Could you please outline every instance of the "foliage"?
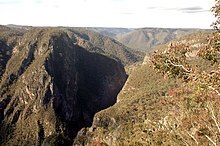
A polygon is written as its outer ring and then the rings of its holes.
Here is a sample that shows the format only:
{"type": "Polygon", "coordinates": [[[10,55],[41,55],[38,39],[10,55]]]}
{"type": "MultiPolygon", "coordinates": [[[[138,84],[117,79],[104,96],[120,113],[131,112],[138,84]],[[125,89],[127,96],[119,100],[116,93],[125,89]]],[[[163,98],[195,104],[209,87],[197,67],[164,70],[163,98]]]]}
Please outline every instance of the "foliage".
{"type": "Polygon", "coordinates": [[[214,7],[212,7],[212,11],[214,14],[216,18],[216,20],[213,24],[213,27],[218,30],[219,30],[220,18],[220,0],[215,0],[215,2],[216,2],[214,7]]]}
{"type": "MultiPolygon", "coordinates": [[[[219,115],[217,114],[219,111],[219,103],[218,99],[220,96],[220,75],[219,52],[220,54],[219,46],[220,36],[219,32],[216,32],[206,39],[208,40],[206,44],[197,48],[196,52],[196,56],[192,56],[188,55],[193,51],[193,47],[187,45],[190,44],[185,44],[177,43],[174,45],[171,44],[165,51],[161,52],[155,52],[151,58],[155,69],[160,72],[167,74],[172,78],[180,78],[184,81],[181,86],[173,90],[169,101],[174,105],[180,109],[177,112],[178,116],[167,115],[162,121],[162,125],[166,130],[162,130],[164,132],[169,131],[169,138],[175,137],[174,139],[179,139],[183,143],[179,145],[219,145],[220,141],[219,137],[216,135],[219,135],[219,115]],[[204,67],[199,67],[203,61],[207,62],[202,66],[204,67]],[[172,126],[173,124],[177,124],[177,128],[172,126]]],[[[150,127],[154,127],[160,131],[162,127],[153,126],[150,127]]],[[[155,134],[159,134],[156,131],[155,134]]],[[[170,111],[169,113],[174,113],[170,111]]]]}
{"type": "Polygon", "coordinates": [[[199,52],[199,56],[212,62],[213,63],[217,63],[219,61],[220,57],[220,34],[219,32],[215,32],[209,39],[208,37],[208,43],[205,47],[201,48],[200,48],[199,52]]]}
{"type": "MultiPolygon", "coordinates": [[[[93,125],[92,130],[86,129],[86,132],[78,136],[85,139],[83,141],[86,146],[97,141],[100,143],[104,142],[108,145],[165,145],[176,145],[184,146],[197,145],[202,146],[213,145],[215,146],[220,145],[220,113],[220,103],[219,99],[220,95],[220,75],[219,52],[219,32],[215,32],[205,39],[206,35],[201,35],[197,37],[191,37],[187,39],[175,41],[171,43],[167,46],[163,46],[163,50],[158,50],[151,55],[150,62],[135,68],[131,72],[127,82],[124,88],[120,94],[118,103],[112,107],[97,114],[93,125]]],[[[79,142],[76,138],[76,143],[79,142]]]]}
{"type": "Polygon", "coordinates": [[[188,78],[189,74],[192,71],[190,70],[189,69],[189,64],[187,63],[187,59],[186,54],[189,50],[189,46],[185,45],[187,44],[179,43],[174,43],[176,44],[171,43],[171,45],[169,45],[168,49],[160,53],[154,53],[151,59],[155,69],[162,72],[163,74],[167,73],[169,76],[174,77],[188,78]]]}

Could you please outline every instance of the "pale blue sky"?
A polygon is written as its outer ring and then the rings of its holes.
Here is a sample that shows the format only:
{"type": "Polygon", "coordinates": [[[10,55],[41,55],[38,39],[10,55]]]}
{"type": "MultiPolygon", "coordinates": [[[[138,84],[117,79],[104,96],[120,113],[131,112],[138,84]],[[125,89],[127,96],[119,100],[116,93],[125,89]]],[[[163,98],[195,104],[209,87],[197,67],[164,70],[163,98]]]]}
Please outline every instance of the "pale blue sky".
{"type": "Polygon", "coordinates": [[[128,27],[132,28],[143,27],[152,27],[199,28],[210,28],[210,24],[215,20],[209,9],[214,5],[214,0],[0,0],[0,24],[15,24],[22,25],[45,26],[70,26],[93,27],[128,27]]]}

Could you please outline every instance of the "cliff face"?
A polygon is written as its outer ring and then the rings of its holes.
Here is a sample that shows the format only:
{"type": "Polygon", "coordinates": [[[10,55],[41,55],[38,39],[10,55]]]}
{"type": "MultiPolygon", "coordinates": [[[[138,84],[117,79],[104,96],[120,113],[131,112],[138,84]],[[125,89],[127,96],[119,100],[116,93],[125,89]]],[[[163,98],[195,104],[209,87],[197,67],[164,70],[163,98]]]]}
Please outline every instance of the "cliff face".
{"type": "MultiPolygon", "coordinates": [[[[182,39],[173,41],[168,45],[161,46],[154,54],[146,55],[144,62],[129,69],[129,78],[118,96],[118,102],[113,106],[97,113],[94,118],[93,125],[89,128],[84,128],[80,131],[75,139],[74,145],[81,146],[95,146],[99,145],[103,146],[107,145],[112,146],[157,146],[161,145],[165,146],[172,145],[172,146],[197,145],[205,146],[214,144],[209,139],[214,139],[216,145],[220,143],[218,138],[215,137],[218,132],[218,126],[216,126],[215,121],[219,121],[220,117],[219,112],[220,70],[220,59],[217,54],[219,54],[219,43],[220,37],[219,32],[215,34],[195,34],[184,37],[182,39]],[[171,72],[180,68],[172,68],[176,64],[180,64],[184,67],[189,67],[188,78],[171,76],[171,72]],[[210,60],[199,54],[204,51],[206,55],[210,55],[208,49],[212,49],[213,53],[217,55],[210,60]],[[168,60],[173,60],[178,60],[170,65],[173,70],[164,71],[169,65],[167,64],[168,60]],[[211,89],[210,86],[215,87],[215,90],[211,89]],[[207,37],[212,39],[208,41],[207,37]],[[212,62],[214,59],[215,63],[212,62]]],[[[177,70],[172,74],[180,74],[177,70]]],[[[183,69],[181,72],[187,71],[183,69]]]]}
{"type": "Polygon", "coordinates": [[[5,69],[7,62],[8,61],[10,57],[12,52],[12,48],[10,47],[4,42],[0,40],[0,49],[1,47],[0,54],[0,80],[1,78],[1,77],[5,69]]]}
{"type": "Polygon", "coordinates": [[[0,53],[4,58],[5,63],[3,63],[4,69],[0,69],[2,75],[0,85],[0,144],[7,145],[48,145],[70,145],[75,135],[82,127],[91,125],[94,114],[99,111],[112,105],[116,102],[116,97],[126,80],[127,76],[120,62],[103,55],[94,52],[90,52],[74,43],[66,31],[59,29],[47,28],[49,29],[33,29],[27,32],[16,42],[14,46],[7,46],[7,41],[1,41],[0,46],[4,50],[9,49],[9,53],[0,53]]]}
{"type": "Polygon", "coordinates": [[[141,64],[135,67],[130,73],[125,85],[121,91],[118,96],[118,100],[116,104],[109,108],[101,111],[97,113],[94,118],[92,126],[89,128],[84,128],[79,131],[74,143],[75,146],[94,146],[99,145],[120,146],[135,145],[133,146],[146,145],[160,145],[159,140],[166,136],[162,136],[158,138],[157,136],[153,135],[148,131],[148,122],[151,121],[153,122],[159,120],[167,115],[167,110],[172,106],[169,104],[161,105],[161,100],[168,89],[176,85],[175,81],[171,80],[165,80],[162,74],[155,71],[149,64],[141,64]]]}
{"type": "Polygon", "coordinates": [[[83,28],[70,28],[72,29],[67,29],[69,30],[69,34],[70,36],[74,36],[75,40],[76,43],[80,46],[87,49],[88,50],[93,52],[97,52],[111,57],[117,60],[119,60],[125,65],[129,65],[142,60],[144,56],[144,53],[137,51],[135,51],[112,38],[108,37],[109,36],[104,36],[96,32],[83,28]]]}

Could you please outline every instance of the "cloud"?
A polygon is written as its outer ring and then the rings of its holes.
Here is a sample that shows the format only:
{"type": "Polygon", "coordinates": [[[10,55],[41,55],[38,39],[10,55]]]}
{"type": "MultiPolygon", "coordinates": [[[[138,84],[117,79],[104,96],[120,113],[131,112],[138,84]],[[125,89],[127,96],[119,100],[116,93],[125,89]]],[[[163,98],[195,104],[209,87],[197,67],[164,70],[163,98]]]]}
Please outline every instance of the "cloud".
{"type": "Polygon", "coordinates": [[[187,10],[189,11],[183,11],[183,13],[198,13],[205,12],[209,12],[211,10],[197,10],[191,11],[187,10]]]}
{"type": "Polygon", "coordinates": [[[149,10],[158,9],[158,7],[148,7],[145,9],[149,10]]]}
{"type": "Polygon", "coordinates": [[[194,7],[190,7],[180,8],[176,10],[183,12],[184,13],[198,13],[202,12],[206,12],[210,11],[202,8],[203,7],[196,6],[194,7]]]}
{"type": "Polygon", "coordinates": [[[214,4],[213,0],[136,0],[138,1],[130,0],[57,0],[0,0],[0,13],[5,15],[0,15],[1,24],[16,24],[40,26],[56,26],[60,25],[67,26],[84,26],[86,27],[91,26],[114,27],[182,27],[186,28],[192,27],[209,28],[210,24],[214,19],[214,17],[211,12],[207,12],[214,4]],[[7,11],[12,10],[14,11],[7,11]]]}
{"type": "Polygon", "coordinates": [[[196,7],[189,7],[181,8],[178,10],[189,11],[194,11],[203,10],[203,8],[198,6],[194,6],[196,7]]]}
{"type": "Polygon", "coordinates": [[[198,6],[193,6],[195,7],[181,7],[183,8],[179,7],[180,8],[176,7],[165,7],[167,8],[163,7],[147,7],[147,10],[156,10],[171,11],[178,11],[184,13],[197,13],[206,12],[210,12],[210,10],[206,9],[203,8],[198,6]]]}

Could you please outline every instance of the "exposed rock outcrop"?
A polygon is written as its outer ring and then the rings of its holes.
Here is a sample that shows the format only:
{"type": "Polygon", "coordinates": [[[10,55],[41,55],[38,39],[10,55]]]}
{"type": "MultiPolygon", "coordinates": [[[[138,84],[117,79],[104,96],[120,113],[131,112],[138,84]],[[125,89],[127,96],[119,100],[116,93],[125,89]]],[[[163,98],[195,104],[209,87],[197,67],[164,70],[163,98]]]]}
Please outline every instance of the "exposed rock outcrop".
{"type": "MultiPolygon", "coordinates": [[[[74,43],[72,39],[67,32],[61,29],[49,28],[39,28],[37,29],[32,29],[25,33],[11,52],[8,53],[9,57],[4,54],[6,62],[2,71],[2,78],[0,84],[0,144],[5,145],[71,145],[73,139],[76,134],[82,127],[91,125],[95,113],[114,104],[116,100],[117,95],[125,83],[127,76],[121,63],[116,60],[94,52],[90,52],[74,43]]],[[[3,49],[8,47],[2,40],[1,45],[3,49]]]]}

